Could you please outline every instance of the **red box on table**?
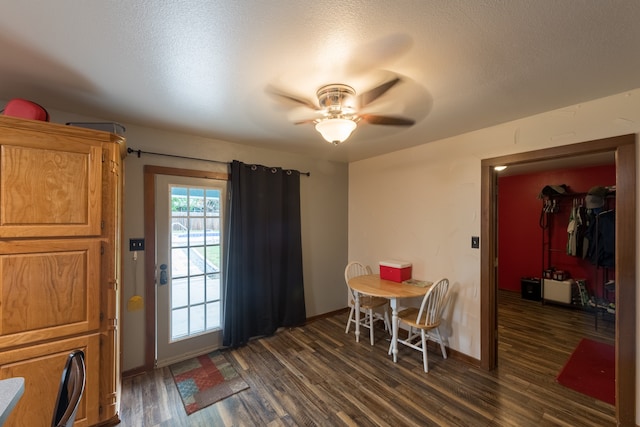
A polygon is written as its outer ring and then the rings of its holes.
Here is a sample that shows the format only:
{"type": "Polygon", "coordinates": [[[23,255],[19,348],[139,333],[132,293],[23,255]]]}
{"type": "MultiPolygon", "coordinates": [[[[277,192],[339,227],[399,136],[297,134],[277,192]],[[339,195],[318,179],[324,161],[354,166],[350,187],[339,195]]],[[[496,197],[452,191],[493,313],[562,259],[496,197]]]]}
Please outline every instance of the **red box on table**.
{"type": "Polygon", "coordinates": [[[380,261],[380,277],[383,279],[392,281],[396,282],[400,282],[411,279],[412,271],[412,264],[408,262],[395,260],[389,260],[385,261],[380,261]]]}

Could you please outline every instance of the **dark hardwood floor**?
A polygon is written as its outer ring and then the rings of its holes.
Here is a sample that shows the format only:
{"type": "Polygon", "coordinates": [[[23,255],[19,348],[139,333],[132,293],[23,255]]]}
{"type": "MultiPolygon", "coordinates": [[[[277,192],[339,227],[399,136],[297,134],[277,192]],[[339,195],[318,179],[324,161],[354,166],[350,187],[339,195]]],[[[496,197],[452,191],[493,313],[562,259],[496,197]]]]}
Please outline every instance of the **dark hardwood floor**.
{"type": "Polygon", "coordinates": [[[388,340],[383,329],[376,330],[376,345],[370,346],[367,338],[356,344],[352,330],[348,336],[344,331],[347,313],[309,322],[306,326],[278,332],[272,337],[254,340],[245,347],[224,353],[251,387],[187,417],[168,368],[123,379],[121,414],[122,425],[129,426],[432,426],[615,426],[615,407],[569,389],[555,382],[555,378],[582,337],[613,343],[615,325],[600,318],[597,331],[592,313],[524,300],[517,293],[499,292],[499,368],[488,372],[452,356],[445,360],[435,348],[429,354],[429,373],[423,372],[420,352],[404,347],[400,349],[397,365],[387,356],[388,340]]]}

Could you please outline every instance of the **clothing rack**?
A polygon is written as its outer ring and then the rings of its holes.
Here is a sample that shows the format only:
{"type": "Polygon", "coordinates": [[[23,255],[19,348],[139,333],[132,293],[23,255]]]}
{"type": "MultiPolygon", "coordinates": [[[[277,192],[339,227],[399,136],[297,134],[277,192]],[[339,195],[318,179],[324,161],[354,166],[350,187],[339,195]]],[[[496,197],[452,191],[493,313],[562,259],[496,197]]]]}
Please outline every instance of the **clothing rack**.
{"type": "MultiPolygon", "coordinates": [[[[138,149],[127,148],[127,153],[130,154],[135,153],[139,159],[141,154],[145,154],[176,158],[191,160],[201,161],[220,164],[230,165],[230,162],[219,161],[217,160],[198,158],[178,155],[162,153],[153,152],[145,151],[138,149]]],[[[310,177],[310,172],[304,172],[296,171],[303,175],[310,177]]]]}
{"type": "MultiPolygon", "coordinates": [[[[554,269],[553,261],[554,253],[560,252],[579,257],[584,258],[582,245],[577,246],[577,241],[571,241],[571,236],[567,237],[566,244],[559,245],[560,242],[556,241],[556,247],[552,246],[553,242],[552,236],[554,235],[555,222],[552,218],[557,214],[561,214],[563,218],[566,217],[571,221],[578,221],[582,224],[581,218],[574,218],[574,214],[580,216],[577,208],[583,208],[585,203],[585,198],[588,193],[575,193],[571,192],[551,195],[544,198],[540,217],[541,237],[541,246],[542,284],[544,284],[544,279],[556,280],[555,276],[547,277],[548,271],[554,269]]],[[[544,293],[544,285],[541,290],[543,304],[546,299],[544,293]]],[[[574,234],[572,239],[582,239],[574,234]]],[[[566,279],[557,279],[561,281],[566,279]]]]}

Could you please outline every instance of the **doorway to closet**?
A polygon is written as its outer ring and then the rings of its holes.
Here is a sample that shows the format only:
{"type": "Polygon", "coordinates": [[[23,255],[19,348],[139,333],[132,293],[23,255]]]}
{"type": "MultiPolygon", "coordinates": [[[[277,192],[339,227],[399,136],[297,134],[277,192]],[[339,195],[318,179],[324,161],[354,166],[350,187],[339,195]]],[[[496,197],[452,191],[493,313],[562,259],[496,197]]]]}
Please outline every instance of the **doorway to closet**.
{"type": "Polygon", "coordinates": [[[568,160],[577,156],[611,152],[615,154],[616,168],[616,229],[625,231],[616,235],[616,259],[615,276],[617,281],[616,298],[616,417],[619,424],[635,424],[636,330],[635,324],[636,278],[635,264],[636,256],[636,199],[635,192],[636,170],[635,135],[632,134],[506,156],[482,160],[481,203],[482,207],[481,248],[481,366],[486,369],[493,369],[498,365],[497,302],[497,210],[496,206],[497,194],[496,184],[497,176],[493,169],[494,166],[503,165],[514,166],[547,161],[568,160]]]}

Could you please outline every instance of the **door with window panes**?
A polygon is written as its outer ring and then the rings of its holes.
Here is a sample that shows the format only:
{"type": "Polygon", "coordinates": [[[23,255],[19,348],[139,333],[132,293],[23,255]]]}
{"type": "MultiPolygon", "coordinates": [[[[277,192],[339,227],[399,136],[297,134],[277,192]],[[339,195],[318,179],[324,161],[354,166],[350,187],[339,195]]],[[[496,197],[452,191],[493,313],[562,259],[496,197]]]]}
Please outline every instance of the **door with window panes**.
{"type": "Polygon", "coordinates": [[[217,349],[222,345],[222,248],[223,216],[226,191],[226,181],[165,175],[156,175],[156,182],[156,288],[157,296],[156,319],[156,357],[158,366],[163,366],[217,349]]]}

